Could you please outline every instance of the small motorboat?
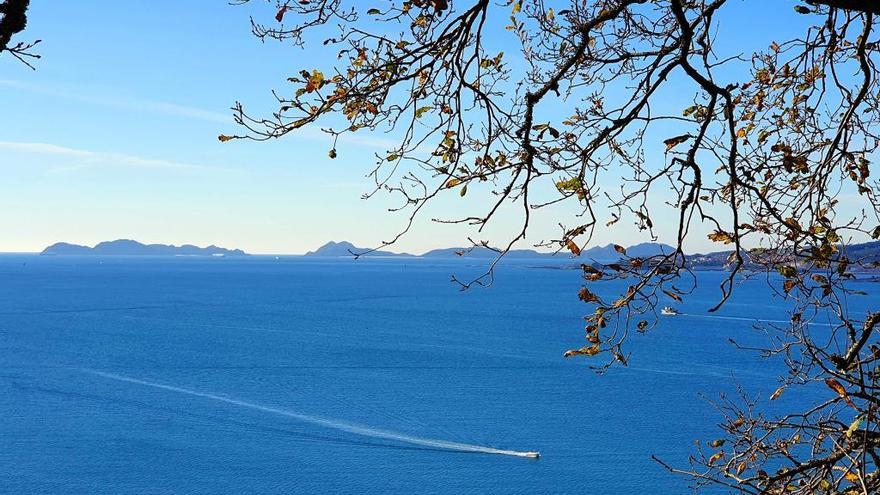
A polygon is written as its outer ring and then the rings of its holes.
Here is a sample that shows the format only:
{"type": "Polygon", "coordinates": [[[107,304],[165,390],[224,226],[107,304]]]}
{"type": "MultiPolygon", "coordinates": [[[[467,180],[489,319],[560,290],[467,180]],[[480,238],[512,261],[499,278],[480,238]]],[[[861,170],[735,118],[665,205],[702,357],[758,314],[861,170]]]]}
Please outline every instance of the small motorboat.
{"type": "Polygon", "coordinates": [[[540,453],[538,452],[533,452],[529,451],[531,452],[524,452],[523,455],[524,457],[533,458],[538,458],[540,457],[540,453]]]}
{"type": "Polygon", "coordinates": [[[675,316],[680,314],[677,310],[669,306],[665,307],[661,309],[661,314],[665,316],[675,316]]]}

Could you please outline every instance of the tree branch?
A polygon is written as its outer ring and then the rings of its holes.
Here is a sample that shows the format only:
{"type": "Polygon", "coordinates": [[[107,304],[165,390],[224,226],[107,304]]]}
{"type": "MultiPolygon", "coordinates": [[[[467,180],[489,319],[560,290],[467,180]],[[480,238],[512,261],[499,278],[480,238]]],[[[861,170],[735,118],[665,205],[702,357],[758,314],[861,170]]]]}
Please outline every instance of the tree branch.
{"type": "Polygon", "coordinates": [[[873,0],[807,0],[807,3],[813,5],[824,5],[832,8],[836,8],[849,11],[853,11],[876,14],[880,14],[880,2],[873,0]]]}
{"type": "Polygon", "coordinates": [[[0,53],[8,49],[8,45],[13,35],[24,30],[27,22],[26,11],[29,4],[29,0],[7,0],[0,5],[0,13],[4,14],[0,22],[0,53]]]}

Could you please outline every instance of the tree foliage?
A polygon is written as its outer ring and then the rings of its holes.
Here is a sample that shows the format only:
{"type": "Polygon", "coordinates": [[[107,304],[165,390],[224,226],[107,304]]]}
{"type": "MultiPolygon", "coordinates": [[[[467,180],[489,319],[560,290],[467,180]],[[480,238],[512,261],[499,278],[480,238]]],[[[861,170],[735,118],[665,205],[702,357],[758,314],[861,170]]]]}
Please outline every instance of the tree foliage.
{"type": "Polygon", "coordinates": [[[18,42],[12,45],[12,37],[25,29],[27,22],[27,11],[29,4],[29,0],[3,0],[0,4],[0,40],[0,53],[7,52],[24,64],[33,69],[29,59],[41,58],[40,56],[31,52],[31,49],[41,41],[39,40],[32,42],[18,42]]]}
{"type": "MultiPolygon", "coordinates": [[[[481,213],[443,221],[469,224],[481,231],[506,203],[520,207],[522,223],[498,255],[525,239],[534,211],[566,202],[572,214],[560,220],[560,237],[541,242],[578,257],[598,229],[609,229],[625,218],[652,239],[658,216],[675,223],[675,251],[649,258],[630,257],[620,246],[621,262],[606,264],[584,262],[580,298],[588,307],[584,346],[565,353],[597,361],[598,368],[628,361],[624,347],[630,333],[647,331],[656,324],[656,307],[666,301],[683,301],[696,284],[683,247],[688,238],[704,235],[730,251],[728,270],[712,312],[725,303],[743,277],[761,272],[790,306],[791,324],[773,329],[764,356],[782,356],[789,369],[779,390],[769,398],[722,399],[724,438],[714,439],[692,457],[690,468],[668,467],[689,476],[697,485],[716,484],[741,493],[875,493],[880,487],[880,430],[877,425],[880,312],[852,315],[846,301],[859,295],[848,282],[864,263],[846,253],[853,239],[880,238],[879,184],[871,174],[880,140],[877,19],[880,3],[863,1],[819,0],[793,4],[790,17],[812,21],[798,39],[766,40],[766,50],[723,59],[716,48],[716,29],[723,26],[728,0],[453,0],[303,0],[275,2],[275,18],[252,22],[254,34],[307,47],[320,42],[338,49],[338,61],[327,66],[298,68],[289,76],[289,89],[275,93],[279,108],[269,116],[255,118],[236,103],[234,116],[244,131],[221,139],[276,139],[309,125],[322,125],[330,136],[379,131],[398,138],[396,146],[379,156],[371,175],[377,189],[400,195],[409,221],[387,245],[404,235],[425,206],[441,195],[480,191],[481,213]],[[828,390],[826,399],[781,417],[766,417],[761,407],[794,388],[815,386],[828,390]],[[519,41],[518,53],[501,53],[492,41],[503,28],[519,41]],[[624,280],[625,291],[611,298],[592,286],[606,280],[624,280]],[[809,324],[819,317],[833,322],[829,331],[815,332],[809,324]],[[669,108],[671,94],[689,101],[683,108],[669,108]],[[621,186],[610,191],[599,187],[608,176],[621,186]]],[[[490,283],[491,269],[485,275],[463,285],[490,283]]],[[[764,1],[745,2],[760,16],[764,1]]]]}

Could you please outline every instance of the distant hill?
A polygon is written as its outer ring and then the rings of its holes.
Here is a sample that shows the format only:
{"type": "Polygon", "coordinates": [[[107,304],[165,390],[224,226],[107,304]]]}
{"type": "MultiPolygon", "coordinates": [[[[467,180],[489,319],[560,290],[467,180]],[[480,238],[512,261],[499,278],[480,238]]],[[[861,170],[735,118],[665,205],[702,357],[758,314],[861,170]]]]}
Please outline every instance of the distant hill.
{"type": "Polygon", "coordinates": [[[859,260],[864,263],[880,263],[880,241],[873,241],[860,244],[856,244],[845,247],[845,253],[850,259],[859,260]]]}
{"type": "MultiPolygon", "coordinates": [[[[880,241],[872,241],[870,242],[848,245],[844,247],[842,253],[853,262],[858,262],[871,269],[871,265],[880,263],[880,241]]],[[[688,262],[692,267],[699,268],[722,268],[727,265],[729,257],[733,251],[729,250],[702,254],[697,254],[689,255],[688,262]]],[[[745,258],[746,264],[751,263],[747,252],[745,258]]]]}
{"type": "MultiPolygon", "coordinates": [[[[476,259],[490,259],[499,255],[495,250],[480,246],[469,248],[462,247],[440,248],[429,251],[417,256],[428,258],[457,258],[462,257],[476,259]]],[[[351,256],[355,253],[367,252],[367,248],[358,247],[347,241],[335,242],[330,241],[314,251],[307,252],[305,256],[340,257],[351,256]]],[[[647,257],[672,252],[673,248],[667,245],[658,243],[642,243],[627,248],[627,255],[634,257],[647,257]]],[[[508,252],[505,257],[509,259],[543,259],[552,258],[563,259],[570,256],[567,251],[557,253],[551,252],[541,252],[529,249],[516,249],[508,252]]],[[[621,256],[610,244],[603,247],[595,247],[583,251],[581,255],[591,259],[605,261],[616,261],[621,256]]],[[[385,251],[375,251],[365,255],[386,257],[395,256],[415,256],[410,254],[385,251]]]]}
{"type": "MultiPolygon", "coordinates": [[[[505,255],[506,259],[522,259],[545,260],[549,259],[568,260],[579,264],[593,260],[599,264],[616,262],[623,256],[614,249],[613,244],[584,249],[579,257],[574,257],[566,250],[557,253],[551,252],[541,252],[529,249],[512,250],[505,255]]],[[[489,260],[494,258],[499,254],[495,251],[485,247],[466,248],[462,247],[450,247],[431,250],[420,255],[415,255],[385,251],[375,251],[365,255],[375,257],[418,257],[436,259],[452,259],[463,258],[489,260]]],[[[702,254],[687,254],[687,263],[692,268],[710,270],[725,270],[728,258],[732,251],[727,250],[702,254]]],[[[859,260],[870,269],[871,263],[880,266],[880,241],[875,241],[846,246],[846,254],[852,261],[859,260]]],[[[349,242],[329,242],[314,251],[307,252],[305,256],[328,257],[353,257],[354,254],[367,252],[367,248],[358,247],[349,242]]],[[[676,250],[671,246],[661,243],[647,242],[626,247],[626,256],[634,258],[645,258],[672,253],[676,250]]],[[[746,252],[746,263],[750,263],[746,252]]]]}
{"type": "Polygon", "coordinates": [[[102,242],[93,247],[79,245],[61,242],[52,245],[44,249],[40,254],[45,255],[115,255],[138,256],[247,256],[245,252],[239,249],[230,250],[212,245],[204,248],[192,245],[185,245],[179,246],[160,244],[144,244],[133,240],[122,239],[102,242]]]}
{"type": "MultiPolygon", "coordinates": [[[[349,242],[345,241],[338,242],[330,241],[314,251],[307,252],[304,256],[327,257],[350,257],[356,254],[364,253],[370,249],[358,247],[349,242]]],[[[396,253],[378,250],[365,254],[365,256],[378,257],[401,256],[413,256],[405,253],[396,253]]]]}
{"type": "MultiPolygon", "coordinates": [[[[647,242],[634,245],[626,248],[626,252],[627,256],[644,258],[664,254],[669,254],[675,250],[667,244],[647,242]]],[[[611,261],[619,259],[621,255],[615,250],[613,244],[609,244],[605,246],[599,246],[587,249],[581,252],[581,256],[602,261],[611,261]]]]}
{"type": "MultiPolygon", "coordinates": [[[[495,258],[499,253],[490,249],[482,247],[476,247],[469,251],[465,248],[448,248],[431,250],[420,256],[427,257],[446,257],[461,256],[473,258],[495,258]]],[[[670,246],[658,243],[642,243],[627,248],[627,255],[633,257],[646,257],[673,252],[674,249],[670,246]]],[[[617,261],[621,256],[614,248],[612,243],[606,246],[598,246],[582,251],[581,256],[586,258],[607,261],[617,261]]],[[[520,249],[512,250],[505,255],[506,258],[519,259],[547,258],[551,257],[564,258],[569,256],[568,250],[557,253],[551,252],[540,252],[528,249],[520,249]]]]}

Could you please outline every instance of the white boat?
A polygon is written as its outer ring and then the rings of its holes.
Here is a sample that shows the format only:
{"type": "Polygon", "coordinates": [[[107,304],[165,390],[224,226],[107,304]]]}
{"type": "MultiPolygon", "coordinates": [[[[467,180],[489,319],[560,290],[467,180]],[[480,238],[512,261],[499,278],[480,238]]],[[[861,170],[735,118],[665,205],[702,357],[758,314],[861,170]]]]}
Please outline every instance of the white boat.
{"type": "Polygon", "coordinates": [[[665,316],[674,316],[679,314],[679,312],[675,309],[669,306],[665,307],[661,309],[661,314],[665,316]]]}
{"type": "Polygon", "coordinates": [[[531,452],[523,452],[523,456],[525,457],[532,458],[538,458],[540,457],[540,453],[538,452],[533,452],[529,451],[531,452]]]}

